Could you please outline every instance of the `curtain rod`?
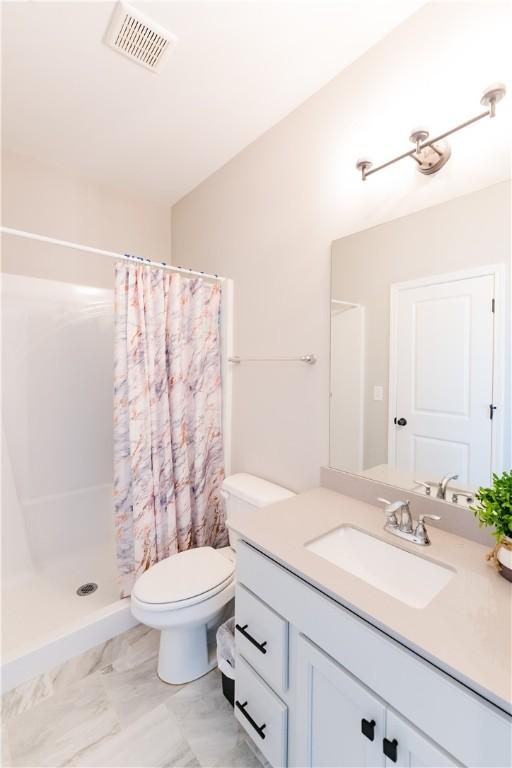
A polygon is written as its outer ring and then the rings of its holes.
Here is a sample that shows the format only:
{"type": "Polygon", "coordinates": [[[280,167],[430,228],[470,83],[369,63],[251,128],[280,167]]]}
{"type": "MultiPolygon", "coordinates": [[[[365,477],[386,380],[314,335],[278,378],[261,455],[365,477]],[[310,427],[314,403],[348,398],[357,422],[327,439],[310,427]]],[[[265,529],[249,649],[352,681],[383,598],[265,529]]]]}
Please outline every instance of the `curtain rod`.
{"type": "Polygon", "coordinates": [[[192,275],[214,280],[223,281],[225,278],[216,274],[211,274],[178,266],[176,267],[163,262],[156,262],[146,258],[127,254],[123,254],[104,250],[93,247],[53,238],[33,233],[1,226],[0,231],[6,234],[69,248],[127,261],[138,264],[166,269],[188,275],[192,275]]]}

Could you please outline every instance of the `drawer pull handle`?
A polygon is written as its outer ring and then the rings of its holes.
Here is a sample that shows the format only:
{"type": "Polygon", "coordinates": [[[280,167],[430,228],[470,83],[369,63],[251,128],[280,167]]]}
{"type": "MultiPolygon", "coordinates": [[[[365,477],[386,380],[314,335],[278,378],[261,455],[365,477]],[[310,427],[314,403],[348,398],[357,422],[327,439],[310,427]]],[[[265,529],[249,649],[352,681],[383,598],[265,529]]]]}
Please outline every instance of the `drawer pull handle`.
{"type": "Polygon", "coordinates": [[[267,645],[267,641],[260,643],[254,638],[246,631],[248,626],[248,624],[241,626],[238,624],[236,624],[236,630],[242,634],[246,639],[258,649],[261,653],[266,654],[267,651],[266,647],[267,645]]]}
{"type": "Polygon", "coordinates": [[[376,722],[373,720],[369,721],[363,718],[361,722],[361,731],[365,737],[369,739],[370,741],[374,741],[375,733],[375,728],[376,722]]]}
{"type": "Polygon", "coordinates": [[[266,727],[266,724],[259,726],[249,714],[246,710],[247,702],[246,700],[242,705],[237,699],[235,702],[237,708],[241,711],[243,715],[248,721],[254,729],[257,732],[261,739],[265,739],[265,735],[263,732],[266,727]]]}
{"type": "Polygon", "coordinates": [[[395,763],[397,760],[397,750],[398,742],[396,738],[391,741],[384,737],[383,742],[383,751],[386,756],[395,763]]]}

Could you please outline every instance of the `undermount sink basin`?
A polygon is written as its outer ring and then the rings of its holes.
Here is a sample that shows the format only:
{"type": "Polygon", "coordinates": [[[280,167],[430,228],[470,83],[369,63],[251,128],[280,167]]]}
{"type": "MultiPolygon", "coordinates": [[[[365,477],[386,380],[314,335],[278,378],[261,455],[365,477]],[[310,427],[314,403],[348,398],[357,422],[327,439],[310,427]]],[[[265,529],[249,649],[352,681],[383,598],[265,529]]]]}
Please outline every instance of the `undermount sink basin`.
{"type": "Polygon", "coordinates": [[[455,574],[454,570],[446,566],[437,564],[423,557],[412,554],[351,526],[344,525],[306,544],[305,548],[373,586],[412,607],[420,609],[428,605],[432,600],[448,583],[455,574]]]}

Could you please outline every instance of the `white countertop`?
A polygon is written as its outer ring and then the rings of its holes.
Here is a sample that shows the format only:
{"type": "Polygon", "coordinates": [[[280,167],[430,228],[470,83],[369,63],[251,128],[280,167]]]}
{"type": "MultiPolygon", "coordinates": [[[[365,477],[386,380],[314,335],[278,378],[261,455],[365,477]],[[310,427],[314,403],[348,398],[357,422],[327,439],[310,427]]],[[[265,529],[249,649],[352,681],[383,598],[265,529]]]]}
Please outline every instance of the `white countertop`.
{"type": "Polygon", "coordinates": [[[402,540],[383,530],[384,516],[380,508],[321,487],[261,509],[253,514],[239,513],[230,517],[228,525],[244,539],[337,601],[399,641],[498,706],[512,714],[512,585],[499,575],[493,565],[486,561],[487,547],[438,529],[428,528],[432,546],[422,547],[402,540]],[[344,524],[351,524],[409,552],[452,567],[457,572],[444,589],[423,609],[413,608],[306,549],[305,544],[344,524]]]}

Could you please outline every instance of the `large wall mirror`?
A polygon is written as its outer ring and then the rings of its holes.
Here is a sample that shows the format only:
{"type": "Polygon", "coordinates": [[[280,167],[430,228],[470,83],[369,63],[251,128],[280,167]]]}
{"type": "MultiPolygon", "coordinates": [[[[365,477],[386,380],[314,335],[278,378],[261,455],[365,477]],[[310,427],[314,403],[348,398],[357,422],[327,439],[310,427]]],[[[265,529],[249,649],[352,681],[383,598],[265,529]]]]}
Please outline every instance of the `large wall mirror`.
{"type": "Polygon", "coordinates": [[[489,483],[492,473],[510,468],[510,185],[508,181],[334,241],[332,251],[331,311],[330,466],[461,505],[470,505],[476,488],[489,483]]]}

